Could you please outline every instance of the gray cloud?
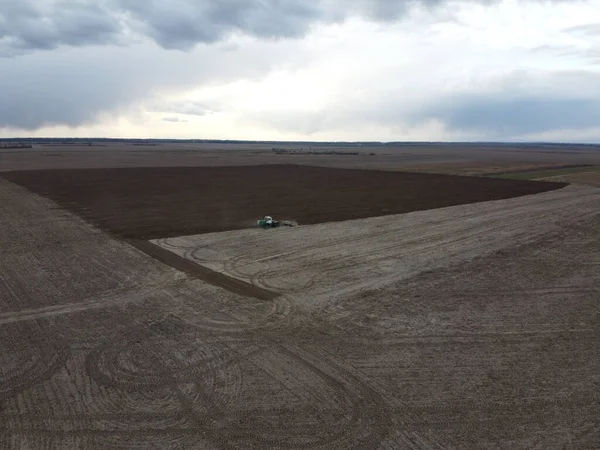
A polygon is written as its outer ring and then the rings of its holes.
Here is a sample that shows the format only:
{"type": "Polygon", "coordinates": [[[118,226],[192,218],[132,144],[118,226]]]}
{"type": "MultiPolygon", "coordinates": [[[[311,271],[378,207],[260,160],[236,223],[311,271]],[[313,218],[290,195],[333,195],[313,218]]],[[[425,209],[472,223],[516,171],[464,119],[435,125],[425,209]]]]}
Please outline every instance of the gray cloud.
{"type": "MultiPolygon", "coordinates": [[[[0,128],[13,128],[34,130],[44,126],[59,125],[78,126],[95,122],[101,114],[119,114],[125,110],[134,114],[143,111],[132,110],[132,106],[142,100],[153,101],[153,94],[158,92],[162,95],[176,94],[189,88],[213,81],[224,83],[239,79],[256,80],[278,67],[293,65],[296,57],[302,54],[293,41],[282,44],[249,43],[243,50],[223,52],[216,46],[200,47],[189,54],[180,52],[166,52],[155,46],[147,44],[130,47],[99,47],[91,51],[86,48],[63,48],[48,52],[32,53],[0,63],[0,128]]],[[[154,105],[151,110],[169,115],[175,113],[200,115],[210,112],[204,106],[190,101],[165,105],[154,105]]]]}
{"type": "Polygon", "coordinates": [[[425,110],[408,112],[389,109],[384,112],[373,104],[367,109],[374,114],[368,115],[353,109],[341,114],[325,112],[307,115],[281,112],[277,114],[264,114],[256,118],[258,123],[267,124],[280,131],[296,131],[308,135],[327,131],[348,132],[359,126],[375,125],[399,131],[421,127],[433,120],[443,123],[450,132],[479,137],[484,140],[510,140],[523,136],[557,130],[582,130],[598,127],[600,114],[600,103],[595,99],[556,99],[549,97],[530,97],[507,100],[500,95],[480,95],[478,96],[459,96],[442,99],[425,110]]]}
{"type": "Polygon", "coordinates": [[[0,56],[11,56],[30,49],[40,49],[49,50],[62,45],[75,46],[80,46],[92,44],[104,44],[115,41],[122,32],[122,28],[111,12],[104,9],[95,2],[88,1],[70,2],[57,2],[50,0],[35,1],[21,0],[0,0],[0,56]]]}
{"type": "Polygon", "coordinates": [[[365,17],[379,21],[394,21],[406,14],[411,8],[418,5],[425,6],[436,6],[444,2],[444,0],[399,0],[324,0],[322,3],[326,12],[332,16],[337,16],[338,19],[343,19],[348,16],[360,16],[365,17]]]}
{"type": "Polygon", "coordinates": [[[188,121],[188,120],[177,118],[179,117],[165,117],[161,120],[165,122],[176,123],[187,123],[188,121]]]}
{"type": "Polygon", "coordinates": [[[485,90],[456,92],[408,109],[392,108],[392,100],[378,110],[378,121],[385,122],[402,121],[410,125],[415,125],[433,119],[442,121],[450,130],[471,133],[479,133],[490,138],[506,139],[519,135],[538,133],[558,129],[584,129],[597,126],[600,115],[600,74],[589,71],[559,71],[553,72],[518,70],[503,76],[490,80],[485,90]]]}
{"type": "Polygon", "coordinates": [[[502,95],[494,96],[479,95],[447,99],[426,115],[433,118],[439,118],[452,130],[483,133],[491,138],[507,138],[513,136],[537,133],[559,129],[584,129],[597,126],[600,115],[600,105],[596,99],[537,97],[526,97],[511,99],[506,99],[502,95]]]}
{"type": "MultiPolygon", "coordinates": [[[[199,43],[210,43],[218,41],[231,34],[240,33],[262,38],[293,38],[305,35],[314,24],[345,21],[349,17],[359,17],[386,22],[399,20],[413,8],[418,6],[432,8],[445,4],[452,5],[453,0],[316,0],[312,1],[300,0],[174,0],[167,2],[163,0],[114,0],[120,9],[137,24],[135,28],[151,38],[164,48],[188,49],[199,43]]],[[[468,2],[486,4],[498,2],[502,0],[462,0],[468,2]]]]}
{"type": "Polygon", "coordinates": [[[47,125],[65,125],[74,126],[94,121],[101,111],[118,110],[121,106],[143,94],[148,85],[142,74],[135,70],[120,51],[112,52],[107,49],[99,49],[93,53],[82,49],[71,49],[67,55],[63,52],[30,55],[12,60],[10,64],[0,64],[0,90],[2,97],[0,104],[0,127],[12,127],[31,130],[47,125]],[[112,65],[120,65],[120,73],[115,72],[112,65]]]}
{"type": "Polygon", "coordinates": [[[209,43],[217,41],[234,32],[239,32],[265,38],[297,37],[305,34],[310,24],[319,19],[320,13],[318,8],[303,0],[291,0],[283,2],[279,0],[206,0],[202,1],[176,0],[167,2],[159,0],[119,0],[118,5],[124,11],[135,21],[137,29],[150,37],[165,48],[187,49],[200,42],[209,43]]]}
{"type": "MultiPolygon", "coordinates": [[[[381,21],[391,21],[399,19],[415,6],[435,7],[443,4],[452,5],[450,0],[238,0],[108,0],[101,2],[90,0],[0,0],[0,56],[13,56],[26,51],[51,49],[61,46],[78,46],[131,41],[134,34],[148,37],[166,49],[188,50],[200,43],[213,43],[224,39],[233,34],[244,34],[268,39],[303,37],[315,23],[342,21],[349,17],[360,16],[381,21]]],[[[465,0],[480,3],[491,3],[498,0],[465,0]]]]}
{"type": "MultiPolygon", "coordinates": [[[[132,105],[152,101],[156,92],[166,97],[211,82],[226,83],[231,80],[259,79],[275,69],[302,66],[305,59],[296,40],[274,41],[279,38],[300,36],[320,21],[330,22],[358,15],[376,20],[396,20],[405,14],[409,4],[452,7],[441,0],[402,1],[382,0],[323,0],[312,2],[301,0],[177,0],[160,2],[156,0],[107,0],[103,2],[88,0],[0,0],[0,55],[15,55],[35,49],[56,49],[51,52],[30,52],[15,58],[0,60],[0,128],[34,130],[44,126],[59,125],[77,126],[96,122],[101,114],[117,115],[125,110],[135,118],[132,105]],[[166,48],[189,49],[199,42],[214,44],[195,47],[187,53],[167,52],[148,42],[119,46],[99,46],[91,51],[85,45],[111,43],[125,43],[134,32],[144,35],[166,48]],[[267,40],[244,40],[240,48],[214,43],[235,33],[251,34],[267,40]]],[[[353,104],[342,99],[336,108],[303,116],[285,110],[263,120],[282,129],[299,129],[308,133],[359,126],[365,123],[393,127],[397,124],[417,125],[436,118],[453,128],[502,135],[543,131],[558,127],[579,128],[594,125],[593,120],[600,115],[598,109],[600,79],[581,73],[549,79],[532,78],[525,74],[517,74],[499,82],[485,93],[464,92],[416,107],[408,107],[404,99],[387,92],[379,99],[369,96],[365,103],[353,104]]],[[[180,114],[203,116],[221,107],[185,101],[152,107],[153,111],[162,113],[166,122],[180,114]]],[[[600,59],[597,49],[586,49],[588,59],[600,59]]]]}

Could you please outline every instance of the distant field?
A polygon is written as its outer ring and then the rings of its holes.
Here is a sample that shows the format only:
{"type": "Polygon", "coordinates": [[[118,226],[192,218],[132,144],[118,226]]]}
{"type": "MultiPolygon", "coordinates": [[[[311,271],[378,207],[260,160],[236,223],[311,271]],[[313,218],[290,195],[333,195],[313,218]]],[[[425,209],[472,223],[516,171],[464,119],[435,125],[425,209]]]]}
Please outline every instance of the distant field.
{"type": "Polygon", "coordinates": [[[596,186],[600,186],[600,167],[595,167],[591,170],[574,172],[565,174],[556,174],[542,178],[540,179],[549,181],[562,182],[584,184],[592,185],[596,186]]]}
{"type": "Polygon", "coordinates": [[[246,228],[254,226],[256,219],[266,214],[282,219],[294,219],[304,225],[411,212],[491,200],[504,199],[558,189],[566,184],[428,174],[370,171],[287,165],[270,165],[249,167],[211,167],[62,170],[20,172],[7,172],[2,176],[41,195],[46,196],[104,229],[124,237],[150,239],[246,228]]]}
{"type": "Polygon", "coordinates": [[[600,171],[600,166],[580,165],[569,165],[567,166],[548,167],[540,168],[532,168],[524,170],[517,170],[510,172],[493,173],[487,174],[492,177],[516,180],[545,180],[563,176],[568,176],[581,173],[595,173],[600,171]]]}
{"type": "Polygon", "coordinates": [[[85,140],[75,140],[67,142],[60,140],[35,141],[32,149],[0,149],[0,171],[97,168],[227,166],[279,164],[299,164],[324,167],[434,173],[479,176],[495,172],[510,172],[536,168],[540,169],[569,165],[600,165],[600,145],[586,145],[550,144],[432,143],[393,143],[384,145],[373,143],[358,145],[350,143],[331,143],[327,144],[280,142],[261,143],[241,142],[193,142],[179,141],[145,142],[118,140],[92,142],[85,140]]]}

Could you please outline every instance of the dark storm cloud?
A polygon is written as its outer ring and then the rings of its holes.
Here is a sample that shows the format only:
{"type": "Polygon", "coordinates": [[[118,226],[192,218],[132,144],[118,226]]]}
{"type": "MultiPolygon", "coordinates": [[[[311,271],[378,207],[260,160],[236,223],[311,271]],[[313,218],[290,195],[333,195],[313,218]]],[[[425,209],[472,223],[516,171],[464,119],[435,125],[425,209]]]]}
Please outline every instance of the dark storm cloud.
{"type": "MultiPolygon", "coordinates": [[[[442,0],[323,0],[317,1],[291,0],[175,0],[168,2],[161,0],[117,0],[120,9],[127,12],[128,17],[138,24],[136,28],[166,48],[186,49],[198,43],[211,43],[222,39],[232,33],[242,33],[261,38],[290,38],[304,36],[313,24],[341,21],[351,16],[361,16],[376,20],[387,21],[396,20],[406,13],[411,6],[419,4],[433,6],[440,4],[442,0]]],[[[478,0],[484,4],[487,0],[478,0]]]]}
{"type": "MultiPolygon", "coordinates": [[[[248,0],[173,0],[168,2],[163,0],[116,0],[119,9],[126,12],[127,16],[138,24],[136,28],[166,48],[188,49],[198,43],[211,43],[222,39],[232,33],[241,33],[261,38],[283,38],[304,36],[315,23],[339,22],[351,17],[358,16],[378,21],[394,21],[400,19],[414,6],[435,7],[442,4],[451,4],[451,0],[248,0]]],[[[502,0],[465,0],[469,2],[486,4],[498,2],[502,0]]]]}
{"type": "MultiPolygon", "coordinates": [[[[315,23],[341,21],[352,16],[360,16],[379,21],[391,21],[399,19],[414,5],[430,7],[452,3],[444,0],[273,0],[107,0],[100,2],[89,0],[0,0],[0,56],[9,56],[36,49],[51,49],[62,45],[77,46],[121,41],[126,42],[135,33],[148,37],[164,48],[173,49],[189,49],[199,43],[213,43],[221,40],[232,34],[239,33],[267,39],[302,37],[315,23]]],[[[481,3],[493,3],[495,0],[466,0],[481,3]]]]}
{"type": "Polygon", "coordinates": [[[121,26],[112,14],[95,3],[91,2],[68,2],[13,0],[0,0],[0,56],[10,56],[15,53],[32,49],[52,49],[61,45],[78,46],[93,44],[103,44],[111,42],[121,33],[121,26]]]}
{"type": "Polygon", "coordinates": [[[166,48],[189,48],[198,43],[210,43],[220,40],[231,33],[239,32],[265,38],[297,37],[306,33],[310,24],[319,19],[321,11],[311,3],[304,0],[290,0],[286,1],[276,0],[207,0],[201,1],[179,0],[166,1],[154,0],[119,0],[118,5],[137,24],[136,28],[166,48]]]}

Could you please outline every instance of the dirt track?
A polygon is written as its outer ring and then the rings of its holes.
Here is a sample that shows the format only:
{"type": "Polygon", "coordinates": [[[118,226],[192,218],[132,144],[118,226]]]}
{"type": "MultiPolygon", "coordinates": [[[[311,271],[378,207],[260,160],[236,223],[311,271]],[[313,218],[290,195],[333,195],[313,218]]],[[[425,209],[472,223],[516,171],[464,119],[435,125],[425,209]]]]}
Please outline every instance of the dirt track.
{"type": "Polygon", "coordinates": [[[50,202],[6,181],[0,181],[0,412],[0,448],[322,448],[438,449],[447,448],[598,448],[600,407],[595,394],[600,370],[598,301],[600,288],[600,189],[572,187],[539,195],[398,216],[274,231],[240,231],[160,242],[206,264],[283,292],[272,302],[240,296],[193,279],[100,232],[50,202]]]}
{"type": "Polygon", "coordinates": [[[259,217],[268,214],[281,219],[295,219],[302,225],[377,216],[532,194],[560,188],[565,184],[448,176],[442,175],[348,170],[286,165],[251,167],[218,167],[31,171],[5,173],[4,177],[52,199],[104,229],[125,237],[150,239],[253,227],[259,217]]]}

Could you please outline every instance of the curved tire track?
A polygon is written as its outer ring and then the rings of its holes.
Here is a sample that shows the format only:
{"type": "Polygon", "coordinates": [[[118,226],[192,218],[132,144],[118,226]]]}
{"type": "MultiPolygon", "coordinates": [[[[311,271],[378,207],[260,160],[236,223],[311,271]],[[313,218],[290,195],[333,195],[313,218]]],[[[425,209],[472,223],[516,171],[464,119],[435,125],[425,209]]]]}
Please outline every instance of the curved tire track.
{"type": "Polygon", "coordinates": [[[301,420],[302,416],[295,411],[291,417],[288,410],[279,411],[275,409],[265,411],[257,418],[250,416],[242,418],[231,431],[233,435],[241,436],[238,447],[249,446],[260,448],[335,449],[362,448],[374,448],[387,436],[391,423],[388,407],[383,397],[344,368],[333,364],[321,355],[314,355],[295,346],[275,344],[263,353],[254,358],[256,364],[273,379],[284,386],[291,393],[304,401],[304,408],[300,410],[308,415],[309,420],[313,425],[308,436],[305,427],[278,427],[281,417],[288,418],[282,420],[301,420]]]}
{"type": "Polygon", "coordinates": [[[0,328],[0,338],[3,343],[3,348],[0,354],[0,400],[14,396],[50,378],[63,368],[70,355],[70,350],[67,344],[54,334],[45,331],[34,325],[13,324],[0,328]]]}
{"type": "Polygon", "coordinates": [[[202,380],[204,384],[216,389],[215,380],[220,377],[228,378],[227,390],[234,393],[241,388],[241,374],[235,362],[237,354],[227,347],[225,343],[215,340],[208,340],[199,335],[197,329],[179,320],[168,319],[153,324],[148,327],[122,337],[122,340],[112,340],[98,347],[89,354],[86,360],[86,368],[89,376],[101,385],[131,390],[169,386],[185,383],[194,383],[202,380]]]}

